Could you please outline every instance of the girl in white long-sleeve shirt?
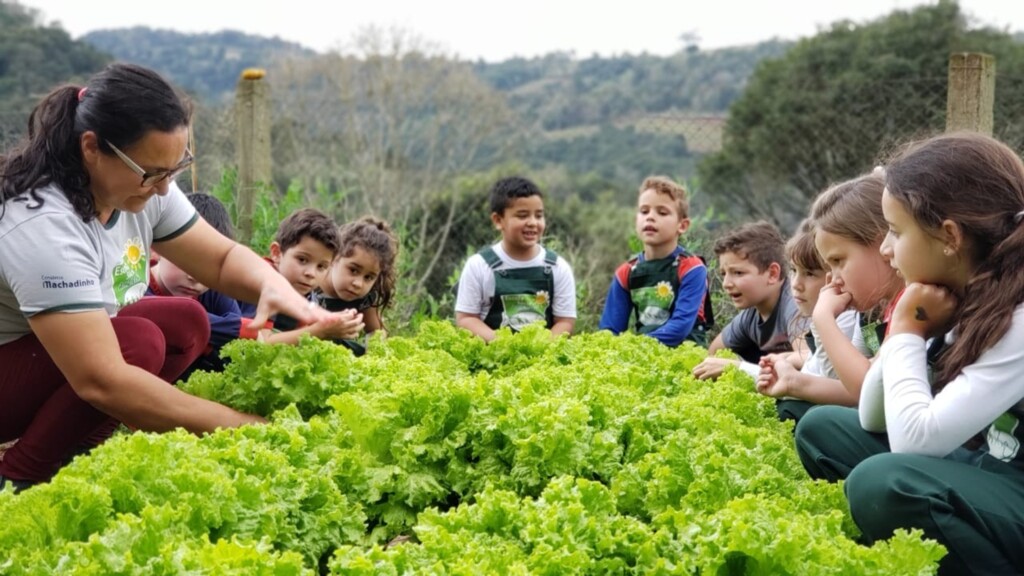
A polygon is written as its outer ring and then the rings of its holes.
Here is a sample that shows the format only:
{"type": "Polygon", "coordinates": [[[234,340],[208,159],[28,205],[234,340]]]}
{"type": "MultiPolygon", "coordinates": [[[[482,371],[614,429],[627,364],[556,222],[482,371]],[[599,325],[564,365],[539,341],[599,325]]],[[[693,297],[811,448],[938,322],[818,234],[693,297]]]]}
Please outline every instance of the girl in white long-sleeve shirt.
{"type": "Polygon", "coordinates": [[[989,137],[967,133],[940,136],[910,145],[887,166],[883,210],[890,230],[880,250],[909,284],[893,312],[889,334],[863,384],[858,411],[834,407],[817,408],[802,419],[796,431],[797,447],[806,469],[816,478],[844,479],[853,518],[869,541],[888,538],[896,528],[917,528],[949,549],[939,569],[942,574],[1024,574],[1024,453],[1021,449],[1024,390],[1024,162],[1011,149],[989,137]]]}

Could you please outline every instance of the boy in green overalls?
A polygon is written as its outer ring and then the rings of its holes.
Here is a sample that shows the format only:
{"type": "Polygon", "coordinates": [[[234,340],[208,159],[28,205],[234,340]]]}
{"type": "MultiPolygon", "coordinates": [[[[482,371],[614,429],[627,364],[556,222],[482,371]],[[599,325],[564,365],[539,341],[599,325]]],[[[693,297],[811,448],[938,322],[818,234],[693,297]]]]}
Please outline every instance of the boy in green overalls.
{"type": "Polygon", "coordinates": [[[507,177],[496,182],[490,193],[491,220],[502,235],[502,240],[470,257],[463,269],[459,280],[456,304],[456,324],[489,342],[494,339],[496,330],[507,325],[515,332],[530,323],[541,321],[555,334],[571,333],[576,319],[575,283],[571,267],[564,259],[539,244],[545,229],[544,205],[541,191],[532,181],[521,177],[507,177]]]}
{"type": "Polygon", "coordinates": [[[700,257],[689,253],[679,244],[679,240],[689,227],[688,204],[685,188],[667,177],[651,176],[640,185],[635,223],[637,234],[644,246],[644,251],[617,268],[609,289],[599,327],[617,334],[628,330],[631,315],[635,317],[636,330],[672,347],[677,346],[687,339],[703,346],[707,345],[706,331],[712,321],[709,303],[707,268],[700,257]]]}

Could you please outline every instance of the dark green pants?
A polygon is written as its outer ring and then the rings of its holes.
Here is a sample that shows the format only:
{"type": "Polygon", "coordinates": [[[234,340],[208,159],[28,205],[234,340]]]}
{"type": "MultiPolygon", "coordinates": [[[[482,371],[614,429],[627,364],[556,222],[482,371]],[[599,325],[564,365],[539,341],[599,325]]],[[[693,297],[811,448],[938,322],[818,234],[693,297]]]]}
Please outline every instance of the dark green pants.
{"type": "Polygon", "coordinates": [[[818,405],[806,401],[795,399],[778,399],[776,402],[776,408],[780,421],[792,420],[796,423],[812,408],[818,405]]]}
{"type": "Polygon", "coordinates": [[[866,432],[860,426],[856,410],[837,406],[822,406],[810,411],[799,421],[795,433],[798,455],[812,477],[834,481],[845,478],[845,491],[854,520],[869,542],[889,538],[896,528],[921,528],[927,537],[939,541],[950,552],[940,565],[940,574],[974,574],[981,575],[1024,574],[1024,471],[980,452],[959,449],[945,458],[891,453],[886,435],[866,432]]]}

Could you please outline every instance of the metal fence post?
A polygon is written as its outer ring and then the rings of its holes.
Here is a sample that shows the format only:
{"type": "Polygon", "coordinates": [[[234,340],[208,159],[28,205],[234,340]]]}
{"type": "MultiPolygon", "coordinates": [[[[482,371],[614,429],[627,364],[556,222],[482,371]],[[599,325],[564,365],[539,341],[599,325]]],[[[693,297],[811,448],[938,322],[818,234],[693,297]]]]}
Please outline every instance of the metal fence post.
{"type": "Polygon", "coordinates": [[[949,58],[946,131],[950,132],[963,130],[978,132],[989,135],[993,134],[993,111],[996,75],[995,70],[996,64],[993,56],[981,53],[953,53],[949,58]]]}
{"type": "Polygon", "coordinates": [[[247,69],[242,74],[238,82],[235,101],[236,136],[237,140],[236,155],[238,169],[237,210],[237,241],[242,244],[250,244],[253,232],[253,213],[256,193],[259,186],[271,184],[271,159],[269,87],[265,79],[265,72],[260,69],[247,69]]]}

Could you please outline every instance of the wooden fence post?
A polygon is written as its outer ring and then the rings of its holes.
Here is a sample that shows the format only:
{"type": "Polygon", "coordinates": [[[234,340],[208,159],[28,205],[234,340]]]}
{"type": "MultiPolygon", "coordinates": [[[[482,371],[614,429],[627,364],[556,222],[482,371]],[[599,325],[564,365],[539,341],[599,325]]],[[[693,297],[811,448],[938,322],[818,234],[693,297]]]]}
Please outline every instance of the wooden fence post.
{"type": "Polygon", "coordinates": [[[236,157],[238,169],[237,210],[237,239],[239,243],[248,245],[252,241],[253,229],[253,215],[256,191],[260,185],[269,185],[271,181],[271,165],[269,88],[264,77],[265,71],[258,69],[247,69],[242,74],[238,82],[235,101],[236,145],[236,157]]]}
{"type": "Polygon", "coordinates": [[[995,81],[995,60],[993,56],[981,53],[955,53],[950,55],[948,71],[947,113],[946,132],[965,130],[979,132],[991,136],[993,131],[993,112],[995,81]]]}

